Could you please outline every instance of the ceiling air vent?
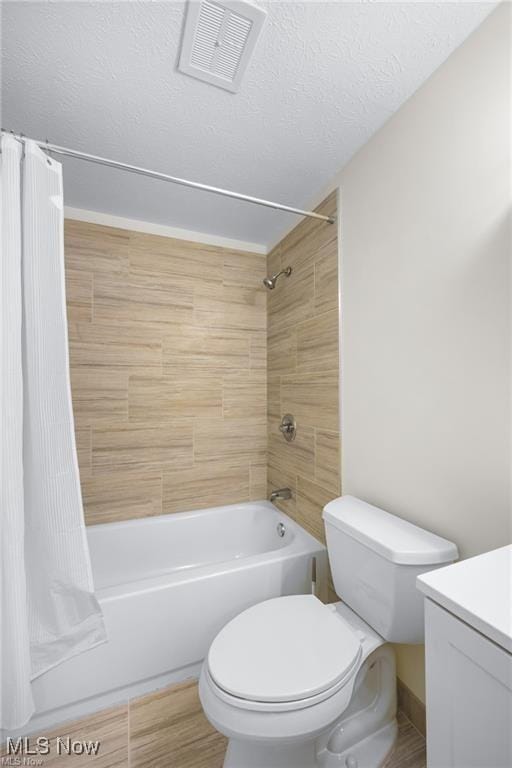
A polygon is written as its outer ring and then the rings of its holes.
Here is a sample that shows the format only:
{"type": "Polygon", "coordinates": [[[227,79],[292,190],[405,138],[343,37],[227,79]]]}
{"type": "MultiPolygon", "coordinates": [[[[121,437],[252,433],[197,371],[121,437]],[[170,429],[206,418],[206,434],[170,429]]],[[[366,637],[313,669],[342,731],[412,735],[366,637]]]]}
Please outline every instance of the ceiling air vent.
{"type": "Polygon", "coordinates": [[[189,0],[179,66],[179,70],[193,77],[234,92],[238,90],[244,73],[255,46],[267,13],[249,3],[238,0],[220,0],[219,2],[211,0],[189,0]]]}

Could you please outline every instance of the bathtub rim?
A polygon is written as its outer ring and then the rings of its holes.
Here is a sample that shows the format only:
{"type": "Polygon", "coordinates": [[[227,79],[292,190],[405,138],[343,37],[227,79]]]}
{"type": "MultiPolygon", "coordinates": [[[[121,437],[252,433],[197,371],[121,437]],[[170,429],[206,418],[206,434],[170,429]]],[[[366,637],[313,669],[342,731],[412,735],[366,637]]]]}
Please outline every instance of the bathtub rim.
{"type": "Polygon", "coordinates": [[[235,571],[245,568],[251,568],[280,560],[288,560],[294,557],[326,549],[326,545],[308,532],[298,523],[267,500],[261,501],[241,502],[234,504],[189,511],[123,521],[96,524],[88,528],[99,530],[105,527],[116,530],[120,527],[135,527],[169,521],[179,516],[179,520],[192,519],[216,512],[234,511],[238,508],[248,509],[253,506],[262,506],[273,514],[276,523],[283,522],[293,534],[291,540],[283,546],[270,550],[266,550],[246,556],[205,563],[182,569],[169,570],[161,574],[139,578],[104,587],[96,588],[95,593],[100,604],[116,599],[127,598],[133,595],[167,588],[173,585],[184,584],[216,574],[235,571]]]}
{"type": "Polygon", "coordinates": [[[225,511],[234,511],[236,508],[247,509],[254,506],[262,507],[275,514],[283,515],[295,526],[308,536],[315,538],[285,513],[267,499],[238,502],[210,507],[203,507],[187,511],[166,513],[150,515],[123,520],[95,523],[86,526],[87,532],[92,531],[109,530],[113,528],[117,529],[121,527],[132,528],[136,528],[142,525],[156,525],[166,521],[191,519],[202,516],[225,511]]]}

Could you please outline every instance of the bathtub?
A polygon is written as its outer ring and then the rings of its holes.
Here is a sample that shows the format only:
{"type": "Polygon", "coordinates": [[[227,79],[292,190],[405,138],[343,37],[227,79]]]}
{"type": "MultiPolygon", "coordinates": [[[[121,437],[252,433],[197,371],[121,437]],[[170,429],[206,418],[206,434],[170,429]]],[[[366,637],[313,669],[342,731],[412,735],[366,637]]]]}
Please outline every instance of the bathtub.
{"type": "Polygon", "coordinates": [[[37,713],[23,733],[35,731],[103,708],[197,674],[211,642],[223,625],[245,608],[271,597],[311,592],[312,559],[316,561],[317,593],[323,596],[326,582],[327,558],[325,547],[269,502],[263,501],[231,505],[203,510],[93,526],[87,528],[95,585],[106,623],[108,642],[68,661],[44,674],[32,683],[37,713]]]}

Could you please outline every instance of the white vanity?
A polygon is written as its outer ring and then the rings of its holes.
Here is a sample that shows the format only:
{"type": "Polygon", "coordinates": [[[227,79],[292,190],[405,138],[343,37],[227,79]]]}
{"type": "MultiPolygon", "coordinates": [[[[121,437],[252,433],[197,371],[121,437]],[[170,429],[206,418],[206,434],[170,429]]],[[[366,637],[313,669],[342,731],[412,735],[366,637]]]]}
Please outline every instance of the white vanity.
{"type": "Polygon", "coordinates": [[[512,546],[507,546],[420,576],[417,581],[418,588],[425,594],[425,626],[427,705],[427,768],[512,768],[512,546]]]}

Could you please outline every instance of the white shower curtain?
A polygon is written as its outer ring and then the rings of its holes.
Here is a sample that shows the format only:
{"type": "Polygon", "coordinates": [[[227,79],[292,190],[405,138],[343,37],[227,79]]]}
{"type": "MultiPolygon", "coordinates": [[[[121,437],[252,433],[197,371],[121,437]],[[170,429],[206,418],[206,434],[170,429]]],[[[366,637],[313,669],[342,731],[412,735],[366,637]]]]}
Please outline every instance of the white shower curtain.
{"type": "Polygon", "coordinates": [[[106,640],[102,614],[94,593],[81,498],[70,391],[64,273],[62,172],[60,164],[49,158],[32,142],[21,143],[5,134],[1,142],[0,193],[1,218],[0,323],[0,729],[15,729],[24,725],[34,712],[30,681],[63,661],[106,640]]]}

